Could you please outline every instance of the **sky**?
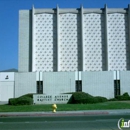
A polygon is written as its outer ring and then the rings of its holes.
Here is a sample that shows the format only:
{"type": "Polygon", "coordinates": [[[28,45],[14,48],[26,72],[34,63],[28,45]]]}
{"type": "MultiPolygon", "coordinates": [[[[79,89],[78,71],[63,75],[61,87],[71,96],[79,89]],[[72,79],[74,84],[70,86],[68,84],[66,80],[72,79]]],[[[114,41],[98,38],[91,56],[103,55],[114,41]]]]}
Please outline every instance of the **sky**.
{"type": "Polygon", "coordinates": [[[79,8],[81,4],[85,8],[103,8],[106,3],[107,5],[107,7],[110,8],[127,8],[130,3],[130,0],[0,0],[0,71],[2,70],[11,69],[13,68],[18,69],[18,50],[19,24],[19,10],[25,10],[23,9],[30,10],[32,7],[33,4],[35,8],[56,8],[57,4],[59,7],[60,8],[79,8]]]}

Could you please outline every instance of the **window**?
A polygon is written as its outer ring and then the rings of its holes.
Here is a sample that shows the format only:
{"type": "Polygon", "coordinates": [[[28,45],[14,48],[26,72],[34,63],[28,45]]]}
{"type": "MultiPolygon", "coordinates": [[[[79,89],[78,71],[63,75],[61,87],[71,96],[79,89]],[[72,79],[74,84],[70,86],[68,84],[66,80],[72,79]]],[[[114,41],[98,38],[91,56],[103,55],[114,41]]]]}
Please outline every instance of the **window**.
{"type": "Polygon", "coordinates": [[[75,82],[76,92],[82,92],[82,81],[80,80],[76,80],[75,82]]]}
{"type": "Polygon", "coordinates": [[[120,95],[120,80],[114,80],[114,92],[115,96],[120,95]]]}
{"type": "Polygon", "coordinates": [[[43,94],[43,81],[37,81],[37,93],[39,94],[43,94]]]}

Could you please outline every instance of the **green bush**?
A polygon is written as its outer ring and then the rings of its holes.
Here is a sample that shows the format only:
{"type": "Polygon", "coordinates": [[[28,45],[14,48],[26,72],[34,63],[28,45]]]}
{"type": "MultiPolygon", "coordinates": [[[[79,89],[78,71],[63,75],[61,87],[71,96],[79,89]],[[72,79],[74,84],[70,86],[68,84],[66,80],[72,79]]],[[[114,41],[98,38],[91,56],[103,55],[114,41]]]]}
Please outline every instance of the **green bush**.
{"type": "Polygon", "coordinates": [[[74,92],[76,93],[72,93],[72,95],[68,103],[69,104],[82,104],[93,103],[104,102],[108,100],[104,97],[101,97],[97,96],[99,97],[94,97],[91,95],[87,93],[81,92],[74,92]]]}
{"type": "Polygon", "coordinates": [[[111,98],[111,99],[108,100],[110,101],[117,101],[119,100],[115,98],[111,98]]]}
{"type": "Polygon", "coordinates": [[[94,97],[99,101],[97,102],[107,102],[108,101],[107,98],[99,96],[94,97]]]}
{"type": "Polygon", "coordinates": [[[33,98],[33,94],[32,93],[28,93],[30,94],[26,94],[19,97],[28,97],[33,98]]]}
{"type": "Polygon", "coordinates": [[[120,96],[121,95],[117,96],[116,95],[116,99],[120,101],[126,100],[130,100],[130,97],[120,96]]]}
{"type": "Polygon", "coordinates": [[[16,98],[10,98],[8,104],[11,105],[15,105],[16,103],[16,98]]]}
{"type": "Polygon", "coordinates": [[[125,93],[121,96],[128,97],[126,98],[130,97],[128,93],[128,92],[125,93]]]}
{"type": "Polygon", "coordinates": [[[24,95],[18,98],[13,98],[9,99],[9,100],[8,104],[11,105],[29,105],[33,104],[33,94],[26,94],[28,95],[24,95]]]}
{"type": "Polygon", "coordinates": [[[116,99],[120,101],[125,100],[130,100],[130,97],[128,93],[127,92],[122,95],[120,95],[116,96],[116,99]]]}

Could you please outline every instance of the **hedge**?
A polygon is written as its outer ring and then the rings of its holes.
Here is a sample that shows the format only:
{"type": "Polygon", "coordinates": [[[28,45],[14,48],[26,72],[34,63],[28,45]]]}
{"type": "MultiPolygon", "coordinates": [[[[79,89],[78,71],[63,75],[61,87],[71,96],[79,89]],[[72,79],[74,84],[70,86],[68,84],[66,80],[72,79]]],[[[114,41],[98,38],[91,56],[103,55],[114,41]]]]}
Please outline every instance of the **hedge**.
{"type": "Polygon", "coordinates": [[[107,98],[99,96],[94,97],[99,101],[97,102],[107,102],[109,100],[107,98]]]}
{"type": "Polygon", "coordinates": [[[10,98],[8,104],[11,105],[29,105],[33,104],[33,94],[26,94],[28,95],[24,95],[20,97],[16,98],[10,98]]]}
{"type": "Polygon", "coordinates": [[[119,101],[130,100],[130,97],[128,93],[126,92],[122,95],[114,96],[116,97],[108,100],[110,101],[119,101]]]}
{"type": "Polygon", "coordinates": [[[115,97],[116,99],[120,101],[125,100],[130,100],[130,97],[128,93],[127,92],[122,95],[119,95],[115,97]]]}
{"type": "Polygon", "coordinates": [[[68,104],[82,104],[93,103],[106,102],[107,100],[107,98],[99,96],[95,97],[87,93],[83,92],[75,92],[73,93],[72,94],[72,95],[69,101],[68,100],[68,104]]]}

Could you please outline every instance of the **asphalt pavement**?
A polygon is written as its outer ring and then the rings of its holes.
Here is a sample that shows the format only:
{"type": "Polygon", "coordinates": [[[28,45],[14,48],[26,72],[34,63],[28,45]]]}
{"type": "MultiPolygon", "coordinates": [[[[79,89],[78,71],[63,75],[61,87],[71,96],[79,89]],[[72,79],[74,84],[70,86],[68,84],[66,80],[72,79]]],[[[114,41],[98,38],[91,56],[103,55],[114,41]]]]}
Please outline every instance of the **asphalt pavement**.
{"type": "MultiPolygon", "coordinates": [[[[45,116],[35,117],[0,117],[0,130],[119,130],[118,127],[118,122],[120,118],[124,118],[126,122],[127,121],[129,120],[130,115],[90,115],[92,116],[88,115],[81,116],[55,116],[43,117],[45,116]]],[[[125,129],[128,130],[130,129],[130,128],[125,129]]]]}

